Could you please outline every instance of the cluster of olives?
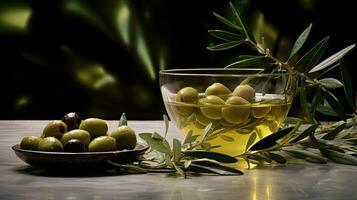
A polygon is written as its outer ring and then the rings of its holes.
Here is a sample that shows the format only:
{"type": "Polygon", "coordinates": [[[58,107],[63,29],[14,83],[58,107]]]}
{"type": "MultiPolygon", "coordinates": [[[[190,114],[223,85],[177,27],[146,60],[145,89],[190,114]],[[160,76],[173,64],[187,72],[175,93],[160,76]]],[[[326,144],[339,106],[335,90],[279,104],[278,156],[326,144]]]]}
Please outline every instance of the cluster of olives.
{"type": "MultiPolygon", "coordinates": [[[[179,90],[176,96],[176,101],[191,104],[197,104],[200,110],[198,114],[196,112],[196,119],[205,125],[214,120],[220,120],[228,125],[236,125],[247,121],[251,115],[255,118],[264,118],[270,111],[272,107],[252,107],[251,104],[256,103],[255,98],[255,89],[247,84],[239,85],[232,91],[224,85],[220,83],[215,83],[206,88],[205,92],[205,96],[200,98],[198,91],[194,88],[190,87],[186,87],[179,90]]],[[[188,116],[194,112],[195,108],[193,107],[180,107],[179,112],[181,115],[188,116]]]]}
{"type": "Polygon", "coordinates": [[[133,129],[128,126],[121,126],[110,132],[108,132],[108,126],[105,120],[97,118],[90,118],[83,120],[75,113],[68,113],[60,120],[55,120],[48,123],[44,128],[41,136],[28,136],[23,138],[20,144],[20,148],[30,150],[47,151],[58,152],[62,151],[71,152],[83,152],[87,151],[92,152],[99,152],[120,150],[127,149],[134,149],[136,145],[136,135],[133,129]]]}

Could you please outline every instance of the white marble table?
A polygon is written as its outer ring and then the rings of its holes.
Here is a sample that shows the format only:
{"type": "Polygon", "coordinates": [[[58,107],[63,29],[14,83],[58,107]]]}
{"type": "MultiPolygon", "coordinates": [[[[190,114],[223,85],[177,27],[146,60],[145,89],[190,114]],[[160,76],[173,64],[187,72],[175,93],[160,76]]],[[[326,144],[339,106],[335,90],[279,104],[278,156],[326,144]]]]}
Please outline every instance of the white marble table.
{"type": "MultiPolygon", "coordinates": [[[[127,175],[107,174],[96,174],[88,176],[66,177],[49,174],[37,168],[30,167],[19,159],[12,150],[11,146],[19,142],[23,136],[39,134],[47,121],[0,121],[0,200],[14,199],[18,200],[25,199],[38,200],[47,199],[71,200],[80,199],[90,200],[113,199],[148,199],[152,200],[161,199],[192,199],[196,200],[205,199],[236,199],[248,200],[311,199],[345,199],[357,199],[357,167],[330,163],[325,165],[309,164],[286,165],[247,170],[243,176],[206,176],[192,177],[188,179],[162,174],[127,175]]],[[[163,131],[163,121],[129,121],[130,125],[138,132],[145,131],[163,131]]],[[[182,138],[175,128],[171,126],[169,137],[182,138]]],[[[110,121],[111,128],[115,127],[117,122],[110,121]]]]}

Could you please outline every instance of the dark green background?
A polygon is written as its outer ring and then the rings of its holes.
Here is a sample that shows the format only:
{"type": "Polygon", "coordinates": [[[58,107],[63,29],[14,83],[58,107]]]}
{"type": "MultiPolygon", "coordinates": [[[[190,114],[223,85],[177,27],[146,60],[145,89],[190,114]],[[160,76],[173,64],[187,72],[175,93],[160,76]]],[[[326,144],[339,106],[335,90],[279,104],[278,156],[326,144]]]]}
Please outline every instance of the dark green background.
{"type": "MultiPolygon", "coordinates": [[[[224,28],[213,16],[212,11],[230,18],[228,1],[220,0],[195,1],[191,0],[172,1],[162,0],[105,0],[77,1],[73,0],[51,1],[36,1],[0,0],[0,43],[1,91],[0,119],[52,119],[59,118],[67,112],[76,111],[85,118],[94,116],[109,119],[118,119],[122,112],[126,112],[130,119],[160,119],[165,112],[160,94],[158,82],[158,73],[159,69],[199,67],[222,67],[236,60],[241,53],[249,51],[246,47],[215,53],[207,51],[205,46],[213,44],[213,39],[206,34],[208,29],[224,28]]],[[[355,42],[356,30],[355,26],[356,14],[352,1],[294,0],[287,1],[237,0],[234,3],[242,13],[255,34],[261,32],[265,37],[266,43],[271,45],[271,51],[280,58],[286,57],[294,41],[310,22],[314,23],[311,35],[304,48],[305,51],[325,36],[330,35],[331,40],[325,57],[355,42]]],[[[356,64],[356,49],[345,58],[351,73],[356,64]]],[[[339,71],[335,70],[330,73],[338,76],[339,71]]],[[[342,89],[336,91],[337,95],[342,94],[342,89]]]]}

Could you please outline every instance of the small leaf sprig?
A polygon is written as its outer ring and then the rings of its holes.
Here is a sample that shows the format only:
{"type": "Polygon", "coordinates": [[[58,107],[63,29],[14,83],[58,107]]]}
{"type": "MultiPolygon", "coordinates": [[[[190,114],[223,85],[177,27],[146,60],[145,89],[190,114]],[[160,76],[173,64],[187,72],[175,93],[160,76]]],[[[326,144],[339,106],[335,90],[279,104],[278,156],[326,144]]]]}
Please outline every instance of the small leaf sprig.
{"type": "MultiPolygon", "coordinates": [[[[240,175],[244,174],[240,170],[226,166],[223,164],[236,163],[238,159],[224,154],[208,151],[210,147],[208,149],[205,140],[214,130],[211,123],[205,128],[200,140],[197,140],[198,136],[197,135],[193,136],[191,131],[187,134],[182,142],[174,137],[171,146],[166,138],[168,131],[169,122],[168,118],[165,114],[163,117],[165,126],[165,131],[163,136],[156,132],[151,133],[149,132],[139,133],[139,136],[150,146],[150,152],[144,155],[142,159],[137,162],[130,164],[122,164],[111,161],[107,161],[111,164],[115,166],[120,170],[131,173],[177,173],[186,178],[188,173],[210,173],[222,175],[240,175]]],[[[125,114],[123,114],[120,120],[119,124],[127,124],[125,114]]]]}

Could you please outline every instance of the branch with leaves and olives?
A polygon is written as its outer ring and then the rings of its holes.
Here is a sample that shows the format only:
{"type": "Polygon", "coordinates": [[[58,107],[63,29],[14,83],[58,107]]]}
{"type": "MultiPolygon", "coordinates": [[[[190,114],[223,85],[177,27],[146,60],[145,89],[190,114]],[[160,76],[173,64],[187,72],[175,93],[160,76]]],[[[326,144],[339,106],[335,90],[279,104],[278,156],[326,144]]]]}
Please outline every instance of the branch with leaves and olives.
{"type": "Polygon", "coordinates": [[[205,128],[200,136],[194,135],[189,131],[182,142],[174,138],[171,146],[166,138],[168,127],[168,118],[164,116],[166,130],[163,137],[157,133],[140,133],[139,135],[153,150],[137,163],[124,165],[113,163],[120,169],[142,173],[152,172],[167,173],[178,173],[185,177],[190,172],[209,172],[222,175],[239,175],[244,174],[237,169],[228,167],[228,163],[246,161],[248,168],[253,164],[257,165],[277,163],[281,164],[286,163],[288,158],[292,157],[315,163],[325,163],[330,160],[342,164],[357,165],[357,132],[354,128],[357,123],[356,100],[353,93],[351,82],[346,66],[341,58],[354,48],[354,44],[341,50],[320,62],[322,56],[328,44],[329,37],[325,37],[299,58],[298,53],[307,39],[312,27],[311,23],[297,39],[288,58],[284,61],[277,58],[271,54],[269,48],[265,47],[264,38],[258,39],[254,38],[234,5],[229,3],[236,20],[232,22],[215,13],[214,14],[219,20],[229,27],[231,31],[221,30],[209,30],[210,35],[225,42],[208,48],[209,50],[218,51],[230,49],[245,44],[250,46],[257,53],[253,55],[239,55],[240,60],[226,66],[226,68],[233,68],[256,67],[261,68],[263,73],[273,73],[280,70],[285,70],[290,74],[299,77],[299,87],[298,92],[301,107],[305,116],[301,118],[288,117],[278,131],[256,142],[257,133],[253,131],[249,136],[244,153],[234,157],[210,151],[216,147],[208,145],[208,141],[218,136],[225,130],[215,124],[209,123],[205,128]],[[334,94],[332,90],[337,88],[343,88],[348,102],[351,108],[351,113],[347,113],[334,94]],[[343,120],[329,125],[319,122],[316,116],[317,112],[324,115],[338,117],[343,120]],[[335,78],[323,78],[328,72],[336,67],[340,68],[342,81],[335,78]]]}
{"type": "MultiPolygon", "coordinates": [[[[295,118],[288,118],[285,122],[286,125],[297,123],[296,127],[290,127],[279,131],[267,137],[250,147],[250,143],[247,144],[247,152],[239,156],[248,161],[251,160],[269,162],[274,161],[279,163],[285,160],[277,153],[282,152],[298,158],[302,158],[309,162],[325,163],[327,158],[339,163],[357,165],[357,156],[356,135],[353,129],[356,123],[356,100],[354,97],[350,78],[346,66],[342,60],[342,58],[355,47],[355,43],[341,50],[320,62],[320,60],[327,46],[330,37],[324,38],[299,58],[297,54],[306,41],[312,28],[312,23],[307,27],[296,40],[289,56],[285,61],[279,59],[270,54],[269,48],[265,47],[263,37],[259,42],[253,37],[238,11],[231,2],[230,4],[231,9],[236,19],[234,23],[215,13],[215,17],[234,31],[216,30],[210,30],[209,34],[226,42],[221,44],[209,47],[208,49],[214,51],[224,50],[233,48],[243,44],[247,44],[255,50],[257,55],[243,55],[239,56],[240,60],[226,66],[226,68],[232,68],[257,67],[262,68],[262,72],[267,73],[271,73],[283,69],[292,75],[296,75],[300,78],[299,89],[298,88],[300,104],[304,114],[303,119],[295,118]],[[342,88],[343,86],[346,98],[350,105],[352,113],[347,113],[336,97],[332,94],[332,89],[342,88]],[[324,128],[316,117],[316,112],[329,116],[339,117],[343,120],[324,128]],[[342,82],[335,78],[322,78],[328,72],[336,67],[340,68],[342,82]],[[301,131],[299,128],[301,123],[305,123],[307,128],[301,131]]],[[[254,142],[256,137],[253,133],[248,141],[254,142]]]]}

